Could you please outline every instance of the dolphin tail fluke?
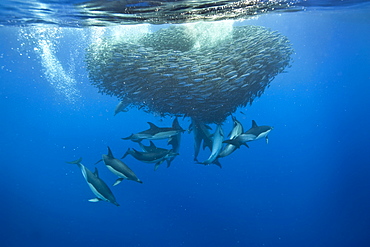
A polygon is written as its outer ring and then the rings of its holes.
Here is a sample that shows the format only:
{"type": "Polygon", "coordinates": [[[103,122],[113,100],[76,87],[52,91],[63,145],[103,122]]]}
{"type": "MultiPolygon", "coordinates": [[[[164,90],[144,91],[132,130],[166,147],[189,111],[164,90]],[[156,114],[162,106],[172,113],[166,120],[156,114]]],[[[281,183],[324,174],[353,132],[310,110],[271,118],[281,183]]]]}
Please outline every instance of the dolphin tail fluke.
{"type": "Polygon", "coordinates": [[[119,184],[123,181],[123,178],[118,178],[113,185],[114,186],[118,185],[119,184]]]}
{"type": "Polygon", "coordinates": [[[78,164],[76,165],[81,164],[82,158],[83,157],[80,158],[77,160],[69,162],[67,162],[65,163],[72,164],[78,164]]]}

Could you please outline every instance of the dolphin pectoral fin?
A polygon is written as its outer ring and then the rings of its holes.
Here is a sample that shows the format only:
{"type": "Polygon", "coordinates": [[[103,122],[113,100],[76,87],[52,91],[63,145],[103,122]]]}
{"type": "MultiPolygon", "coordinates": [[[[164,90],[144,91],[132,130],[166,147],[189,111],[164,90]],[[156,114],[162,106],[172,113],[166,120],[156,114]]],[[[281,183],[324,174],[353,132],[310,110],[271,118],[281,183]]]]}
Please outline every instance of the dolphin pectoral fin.
{"type": "Polygon", "coordinates": [[[245,146],[248,148],[250,147],[245,143],[241,144],[245,146]]]}
{"type": "Polygon", "coordinates": [[[156,171],[157,170],[159,166],[162,162],[157,162],[154,167],[154,171],[156,171]]]}
{"type": "Polygon", "coordinates": [[[98,202],[102,200],[99,198],[92,198],[94,199],[90,199],[87,201],[92,202],[98,202]]]}
{"type": "Polygon", "coordinates": [[[268,136],[266,136],[265,140],[266,138],[266,144],[268,144],[268,136]]]}
{"type": "Polygon", "coordinates": [[[220,162],[219,163],[218,159],[217,159],[212,162],[212,163],[220,167],[221,169],[222,167],[222,166],[220,162]]]}
{"type": "Polygon", "coordinates": [[[119,184],[123,181],[124,178],[118,178],[113,185],[114,186],[118,185],[119,184]]]}
{"type": "Polygon", "coordinates": [[[95,165],[96,165],[100,162],[104,160],[101,159],[94,164],[95,165]]]}

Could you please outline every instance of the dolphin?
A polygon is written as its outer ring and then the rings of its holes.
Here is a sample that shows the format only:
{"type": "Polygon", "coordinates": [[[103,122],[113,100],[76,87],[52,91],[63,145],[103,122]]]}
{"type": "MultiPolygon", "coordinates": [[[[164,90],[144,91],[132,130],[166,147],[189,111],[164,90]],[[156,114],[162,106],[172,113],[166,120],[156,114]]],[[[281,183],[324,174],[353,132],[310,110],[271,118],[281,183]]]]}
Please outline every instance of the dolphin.
{"type": "Polygon", "coordinates": [[[121,112],[128,112],[128,109],[126,107],[130,104],[125,103],[124,101],[120,101],[117,105],[115,109],[114,116],[121,112]]]}
{"type": "Polygon", "coordinates": [[[198,162],[198,163],[206,165],[208,165],[212,163],[218,165],[221,169],[222,167],[220,163],[219,163],[217,158],[218,158],[220,152],[221,152],[224,135],[223,132],[221,125],[222,124],[218,124],[212,139],[212,150],[211,154],[208,159],[203,162],[198,162]]]}
{"type": "Polygon", "coordinates": [[[178,153],[174,153],[172,149],[170,150],[163,151],[163,149],[162,148],[158,149],[152,149],[153,147],[147,150],[151,150],[148,153],[147,151],[141,152],[133,148],[131,149],[129,148],[123,156],[122,159],[126,157],[129,154],[133,156],[136,159],[143,162],[148,163],[155,163],[154,171],[155,170],[157,170],[160,164],[166,160],[174,156],[178,155],[178,153]]]}
{"type": "MultiPolygon", "coordinates": [[[[229,135],[230,139],[234,139],[235,138],[244,132],[244,130],[242,124],[233,116],[232,115],[233,124],[233,128],[229,135]]],[[[224,157],[229,155],[236,150],[237,147],[235,145],[228,143],[219,154],[218,156],[219,158],[224,157]]]]}
{"type": "MultiPolygon", "coordinates": [[[[162,152],[163,156],[167,154],[169,150],[167,149],[156,147],[154,143],[151,140],[149,146],[146,146],[140,142],[139,144],[143,152],[153,153],[157,153],[159,156],[162,152]]],[[[172,150],[174,153],[178,153],[179,149],[181,134],[182,133],[180,133],[175,136],[171,137],[169,140],[168,145],[172,145],[172,150]]],[[[167,162],[167,167],[169,167],[171,163],[176,156],[177,155],[173,155],[173,156],[168,157],[165,159],[167,162]]]]}
{"type": "Polygon", "coordinates": [[[148,122],[150,128],[144,131],[134,134],[131,135],[121,139],[126,140],[131,140],[135,142],[141,142],[143,139],[154,140],[166,139],[176,135],[179,133],[185,132],[184,131],[179,124],[177,117],[173,120],[172,127],[159,127],[154,124],[150,122],[148,122]]]}
{"type": "Polygon", "coordinates": [[[132,180],[141,183],[143,183],[136,175],[125,163],[118,159],[114,158],[114,157],[110,148],[108,146],[108,153],[107,155],[103,154],[102,156],[102,160],[99,160],[96,164],[100,162],[101,161],[103,161],[106,166],[111,172],[119,177],[113,185],[114,186],[115,186],[122,182],[123,179],[132,180]]]}
{"type": "Polygon", "coordinates": [[[224,143],[232,144],[238,148],[242,145],[249,146],[245,143],[263,138],[267,139],[266,140],[266,143],[268,143],[268,136],[269,132],[274,128],[270,126],[258,126],[254,120],[252,120],[252,127],[244,133],[240,135],[233,139],[224,141],[224,143]]]}
{"type": "Polygon", "coordinates": [[[119,205],[116,201],[115,197],[105,182],[100,178],[99,177],[97,168],[95,168],[95,172],[93,173],[87,168],[83,165],[81,164],[82,158],[79,159],[75,161],[70,162],[66,162],[70,164],[75,164],[80,168],[83,175],[92,192],[96,195],[96,198],[88,200],[91,202],[105,201],[110,202],[118,207],[119,205]]]}
{"type": "MultiPolygon", "coordinates": [[[[181,138],[181,134],[183,133],[179,133],[176,135],[171,137],[168,142],[168,145],[172,145],[172,149],[174,153],[179,153],[181,138]]],[[[170,167],[172,161],[175,159],[176,155],[172,156],[167,159],[167,167],[170,167]]]]}
{"type": "Polygon", "coordinates": [[[197,157],[199,153],[202,142],[203,140],[203,151],[207,146],[211,151],[212,149],[212,135],[209,131],[210,127],[207,125],[193,118],[192,117],[192,122],[189,128],[190,132],[191,130],[193,131],[194,139],[194,161],[198,161],[197,157]]]}

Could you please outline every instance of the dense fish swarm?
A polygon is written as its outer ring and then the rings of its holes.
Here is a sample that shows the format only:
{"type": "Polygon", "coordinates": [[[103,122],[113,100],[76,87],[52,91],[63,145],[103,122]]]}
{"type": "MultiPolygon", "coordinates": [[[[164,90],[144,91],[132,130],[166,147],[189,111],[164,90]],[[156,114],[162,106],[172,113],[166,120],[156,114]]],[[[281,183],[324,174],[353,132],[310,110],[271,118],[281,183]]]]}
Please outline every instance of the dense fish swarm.
{"type": "Polygon", "coordinates": [[[276,32],[271,31],[263,27],[253,26],[233,27],[230,35],[226,38],[207,46],[197,46],[197,37],[188,34],[183,26],[174,26],[146,35],[137,41],[118,40],[105,38],[102,42],[94,43],[88,48],[86,58],[89,75],[93,85],[97,87],[101,93],[116,96],[129,105],[143,108],[147,111],[164,115],[172,115],[192,117],[204,123],[220,123],[240,106],[245,106],[252,103],[255,98],[261,96],[265,89],[276,75],[282,72],[290,63],[293,50],[287,38],[276,32]]]}

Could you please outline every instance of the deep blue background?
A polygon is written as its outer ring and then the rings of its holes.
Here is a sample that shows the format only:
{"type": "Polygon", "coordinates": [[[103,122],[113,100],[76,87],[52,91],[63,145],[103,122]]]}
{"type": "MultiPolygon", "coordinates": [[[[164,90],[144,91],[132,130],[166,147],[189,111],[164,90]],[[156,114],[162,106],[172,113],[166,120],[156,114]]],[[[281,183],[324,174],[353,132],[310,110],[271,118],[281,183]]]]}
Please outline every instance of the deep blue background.
{"type": "MultiPolygon", "coordinates": [[[[112,189],[121,207],[104,202],[90,203],[86,200],[94,198],[78,168],[64,163],[83,156],[83,163],[92,170],[109,144],[117,158],[135,144],[119,138],[147,128],[147,120],[162,126],[169,125],[172,120],[159,118],[135,110],[112,117],[117,99],[98,94],[95,88],[89,85],[84,68],[77,67],[81,96],[74,105],[64,99],[46,79],[36,54],[23,54],[17,28],[1,27],[0,34],[3,40],[0,44],[0,93],[1,175],[0,184],[1,198],[0,211],[2,221],[1,246],[317,246],[370,246],[370,130],[370,8],[353,8],[265,15],[258,19],[236,23],[263,25],[287,35],[295,49],[293,66],[274,80],[265,94],[252,105],[236,115],[247,130],[253,118],[258,124],[275,126],[267,144],[262,140],[251,143],[249,149],[243,147],[232,155],[221,160],[223,168],[193,164],[193,144],[192,135],[184,133],[180,153],[168,170],[163,164],[155,173],[152,165],[141,163],[128,156],[125,160],[144,183],[125,181],[112,189]]],[[[98,164],[100,175],[110,186],[116,179],[102,164],[98,164]]],[[[230,131],[231,123],[229,118],[225,123],[225,132],[230,131]]],[[[184,128],[188,127],[189,119],[179,121],[184,128]]],[[[68,59],[68,54],[59,53],[60,59],[68,59]]]]}

